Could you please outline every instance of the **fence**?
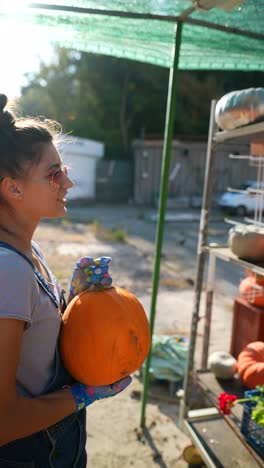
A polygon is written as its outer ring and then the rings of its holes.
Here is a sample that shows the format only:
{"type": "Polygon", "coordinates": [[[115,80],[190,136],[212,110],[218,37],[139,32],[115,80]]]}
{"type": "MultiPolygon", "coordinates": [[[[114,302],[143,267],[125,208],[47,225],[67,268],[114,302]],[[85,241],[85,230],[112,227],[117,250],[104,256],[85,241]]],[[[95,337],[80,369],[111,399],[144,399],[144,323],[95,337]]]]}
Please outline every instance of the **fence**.
{"type": "Polygon", "coordinates": [[[133,167],[132,162],[128,161],[112,160],[101,160],[97,162],[96,173],[96,200],[100,202],[115,202],[126,203],[133,197],[133,167]]]}

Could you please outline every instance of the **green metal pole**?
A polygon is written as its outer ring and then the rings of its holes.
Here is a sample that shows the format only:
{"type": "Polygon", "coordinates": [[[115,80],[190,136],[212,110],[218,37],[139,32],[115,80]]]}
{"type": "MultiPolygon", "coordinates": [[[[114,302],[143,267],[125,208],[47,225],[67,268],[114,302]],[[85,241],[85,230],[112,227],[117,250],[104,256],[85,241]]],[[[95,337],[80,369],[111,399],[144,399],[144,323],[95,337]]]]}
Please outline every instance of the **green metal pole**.
{"type": "MultiPolygon", "coordinates": [[[[170,72],[168,91],[166,116],[164,137],[164,141],[162,161],[162,167],[158,215],[156,234],[156,246],[154,268],[152,283],[152,294],[150,314],[150,332],[152,337],[154,326],[156,306],[156,302],[158,289],[160,270],[160,261],[162,250],[162,246],[164,227],[164,222],[167,198],[170,163],[171,148],[172,144],[176,102],[176,95],[177,75],[181,40],[182,26],[182,22],[178,22],[177,26],[173,62],[170,72]]],[[[140,423],[141,427],[145,427],[145,416],[149,379],[149,371],[151,359],[151,348],[146,360],[144,375],[144,386],[142,402],[141,421],[140,423]]]]}

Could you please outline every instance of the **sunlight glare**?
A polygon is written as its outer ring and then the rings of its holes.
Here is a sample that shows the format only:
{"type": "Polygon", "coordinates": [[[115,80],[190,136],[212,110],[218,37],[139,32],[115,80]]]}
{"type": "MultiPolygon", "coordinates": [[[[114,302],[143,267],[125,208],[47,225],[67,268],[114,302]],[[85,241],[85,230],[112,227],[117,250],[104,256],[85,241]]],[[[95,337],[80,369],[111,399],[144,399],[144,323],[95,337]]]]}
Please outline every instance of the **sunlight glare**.
{"type": "Polygon", "coordinates": [[[27,16],[31,10],[29,1],[23,0],[0,0],[0,36],[1,64],[0,87],[0,92],[8,95],[9,99],[20,95],[21,88],[27,85],[28,81],[27,74],[31,74],[38,71],[41,60],[49,63],[52,53],[53,47],[48,41],[46,36],[42,34],[41,28],[30,22],[31,15],[27,16]],[[25,15],[25,21],[21,20],[23,15],[25,15]]]}
{"type": "Polygon", "coordinates": [[[53,46],[41,35],[36,26],[24,24],[14,21],[8,21],[1,25],[0,30],[0,44],[5,44],[5,47],[1,47],[1,59],[0,92],[8,95],[8,97],[13,98],[20,95],[20,89],[27,84],[28,80],[25,74],[35,72],[39,69],[40,61],[50,62],[53,50],[53,46]],[[9,38],[8,42],[5,38],[9,38]]]}
{"type": "Polygon", "coordinates": [[[23,11],[27,9],[29,4],[28,0],[0,0],[0,12],[13,12],[17,13],[23,11]]]}

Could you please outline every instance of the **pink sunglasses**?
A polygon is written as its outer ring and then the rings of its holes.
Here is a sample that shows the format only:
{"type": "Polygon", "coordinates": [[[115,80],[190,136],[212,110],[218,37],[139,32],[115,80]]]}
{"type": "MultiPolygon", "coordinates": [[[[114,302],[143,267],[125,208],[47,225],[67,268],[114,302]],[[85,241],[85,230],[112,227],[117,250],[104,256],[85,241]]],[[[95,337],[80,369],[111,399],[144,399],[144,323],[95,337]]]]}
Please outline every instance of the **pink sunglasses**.
{"type": "Polygon", "coordinates": [[[50,179],[51,184],[53,188],[54,188],[59,185],[62,185],[64,181],[64,176],[68,177],[68,167],[66,166],[61,167],[63,168],[57,169],[51,174],[50,179]]]}

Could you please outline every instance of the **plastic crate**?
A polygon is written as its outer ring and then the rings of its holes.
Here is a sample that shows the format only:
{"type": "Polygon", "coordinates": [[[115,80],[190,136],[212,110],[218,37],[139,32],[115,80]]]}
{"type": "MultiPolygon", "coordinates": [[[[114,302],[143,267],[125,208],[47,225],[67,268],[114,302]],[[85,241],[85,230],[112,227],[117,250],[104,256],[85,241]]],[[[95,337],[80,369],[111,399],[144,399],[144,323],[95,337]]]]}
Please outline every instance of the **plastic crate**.
{"type": "MultiPolygon", "coordinates": [[[[242,421],[240,430],[243,435],[247,441],[264,460],[264,426],[258,424],[253,420],[251,419],[252,409],[256,406],[256,402],[252,401],[247,402],[243,403],[244,408],[242,421]]],[[[249,398],[252,396],[258,395],[260,392],[256,389],[252,390],[245,391],[244,397],[249,398]]]]}

